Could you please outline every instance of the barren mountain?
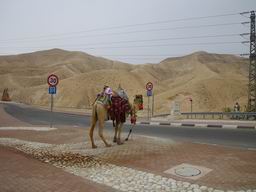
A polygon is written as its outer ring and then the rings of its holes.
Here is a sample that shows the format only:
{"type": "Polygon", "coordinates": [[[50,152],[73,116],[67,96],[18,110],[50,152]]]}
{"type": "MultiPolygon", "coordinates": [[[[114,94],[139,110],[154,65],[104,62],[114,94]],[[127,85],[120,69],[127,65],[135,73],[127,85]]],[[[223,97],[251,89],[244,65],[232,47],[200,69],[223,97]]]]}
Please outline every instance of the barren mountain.
{"type": "Polygon", "coordinates": [[[224,107],[232,107],[237,100],[242,107],[246,104],[247,99],[248,69],[248,60],[243,58],[231,55],[211,54],[204,52],[198,52],[182,57],[172,58],[168,58],[157,64],[133,65],[92,56],[82,52],[73,52],[57,49],[51,50],[43,51],[26,54],[7,56],[0,56],[0,91],[3,92],[4,88],[8,88],[12,100],[30,104],[45,105],[49,105],[49,101],[48,86],[46,80],[48,75],[53,73],[59,76],[60,80],[55,98],[55,106],[72,107],[76,107],[80,108],[89,107],[93,102],[97,93],[100,92],[105,84],[106,84],[116,89],[120,83],[131,98],[136,94],[144,94],[144,105],[147,106],[147,100],[145,88],[145,84],[149,81],[154,82],[155,106],[156,113],[165,113],[170,111],[171,102],[175,100],[181,102],[181,108],[183,112],[190,111],[190,103],[187,97],[192,97],[193,101],[193,111],[222,111],[224,107]]]}

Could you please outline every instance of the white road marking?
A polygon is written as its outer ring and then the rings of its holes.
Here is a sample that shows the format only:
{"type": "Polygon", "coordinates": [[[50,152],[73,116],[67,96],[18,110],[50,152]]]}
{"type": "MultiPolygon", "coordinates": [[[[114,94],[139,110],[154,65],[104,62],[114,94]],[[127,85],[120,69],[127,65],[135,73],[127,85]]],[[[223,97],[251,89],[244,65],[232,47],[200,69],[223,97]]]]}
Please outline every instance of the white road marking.
{"type": "Polygon", "coordinates": [[[158,122],[150,122],[150,125],[160,125],[160,123],[158,122]]]}
{"type": "Polygon", "coordinates": [[[55,130],[58,128],[43,127],[0,127],[0,130],[21,130],[36,131],[50,131],[55,130]]]}
{"type": "Polygon", "coordinates": [[[195,124],[195,127],[207,127],[207,124],[195,124]]]}
{"type": "Polygon", "coordinates": [[[236,129],[237,127],[237,125],[222,125],[223,128],[232,129],[236,129]]]}
{"type": "Polygon", "coordinates": [[[181,123],[171,123],[171,126],[181,126],[183,124],[181,123]]]}

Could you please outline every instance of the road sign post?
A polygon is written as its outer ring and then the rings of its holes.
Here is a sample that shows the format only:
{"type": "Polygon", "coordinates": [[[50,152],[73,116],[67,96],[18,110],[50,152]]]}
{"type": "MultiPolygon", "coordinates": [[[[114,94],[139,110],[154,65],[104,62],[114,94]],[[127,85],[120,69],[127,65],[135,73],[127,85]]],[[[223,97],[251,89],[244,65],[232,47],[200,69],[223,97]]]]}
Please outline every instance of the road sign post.
{"type": "Polygon", "coordinates": [[[154,115],[154,93],[152,93],[152,118],[154,115]]]}
{"type": "Polygon", "coordinates": [[[193,109],[192,111],[192,106],[193,100],[191,96],[189,99],[190,103],[190,107],[191,115],[191,120],[192,118],[192,113],[193,109]]]}
{"type": "Polygon", "coordinates": [[[191,107],[191,114],[193,110],[192,109],[192,102],[193,102],[192,98],[189,98],[191,106],[190,109],[191,107]]]}
{"type": "Polygon", "coordinates": [[[54,93],[55,95],[57,91],[57,87],[56,87],[59,81],[57,76],[53,74],[52,74],[50,75],[49,75],[47,79],[47,84],[48,82],[49,87],[48,91],[51,96],[51,102],[50,100],[51,105],[50,106],[51,114],[50,123],[50,127],[52,127],[53,121],[52,117],[53,107],[54,102],[53,101],[54,98],[53,97],[54,93]]]}
{"type": "MultiPolygon", "coordinates": [[[[146,84],[147,95],[148,97],[148,121],[150,118],[150,98],[153,94],[153,83],[149,82],[146,84]]],[[[153,103],[152,105],[152,110],[153,110],[153,103]]],[[[153,111],[152,111],[152,115],[153,115],[153,111]]]]}

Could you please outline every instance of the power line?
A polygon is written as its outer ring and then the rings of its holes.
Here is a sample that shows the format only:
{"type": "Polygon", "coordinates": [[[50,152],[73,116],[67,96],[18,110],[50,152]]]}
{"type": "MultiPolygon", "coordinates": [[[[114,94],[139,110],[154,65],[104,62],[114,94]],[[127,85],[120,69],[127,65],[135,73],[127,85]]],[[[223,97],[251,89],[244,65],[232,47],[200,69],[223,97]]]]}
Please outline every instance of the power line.
{"type": "Polygon", "coordinates": [[[196,45],[210,45],[227,44],[239,44],[242,42],[238,41],[240,42],[213,42],[197,43],[188,43],[166,44],[160,44],[144,45],[139,45],[129,46],[121,47],[123,46],[117,47],[90,47],[86,48],[88,47],[84,47],[82,48],[89,49],[103,49],[107,48],[107,49],[124,48],[133,48],[152,47],[173,46],[179,46],[196,45]]]}
{"type": "Polygon", "coordinates": [[[93,45],[110,44],[118,44],[123,43],[144,42],[160,41],[173,40],[190,39],[206,38],[223,37],[239,36],[241,34],[224,34],[222,35],[212,35],[196,36],[179,37],[162,38],[158,39],[152,39],[136,40],[119,41],[113,42],[98,43],[92,44],[85,44],[89,46],[93,45]]]}
{"type": "MultiPolygon", "coordinates": [[[[109,59],[113,60],[126,59],[146,60],[151,59],[157,60],[162,59],[173,58],[186,56],[190,55],[189,53],[185,53],[183,54],[175,54],[177,55],[170,54],[160,55],[162,54],[156,55],[158,54],[144,55],[95,55],[95,57],[100,57],[109,59]]],[[[230,53],[219,53],[217,54],[226,55],[231,55],[245,57],[249,55],[250,54],[230,53]]],[[[0,55],[12,55],[9,53],[0,53],[0,55]]]]}
{"type": "MultiPolygon", "coordinates": [[[[111,57],[112,60],[115,59],[113,60],[118,59],[134,59],[138,60],[136,59],[140,60],[155,59],[160,59],[173,58],[178,57],[189,56],[184,54],[182,55],[170,55],[162,56],[146,57],[129,57],[125,56],[111,57]]],[[[230,55],[241,56],[245,56],[244,54],[230,53],[223,53],[223,55],[230,55]]],[[[99,57],[103,57],[105,58],[110,56],[96,56],[99,57]]]]}
{"type": "MultiPolygon", "coordinates": [[[[209,35],[194,36],[180,37],[175,37],[163,38],[153,39],[135,40],[120,41],[108,42],[104,42],[89,44],[79,44],[71,45],[73,44],[65,45],[66,44],[58,45],[53,45],[56,46],[85,46],[83,45],[90,46],[94,45],[111,44],[121,44],[123,43],[146,42],[160,41],[173,40],[191,39],[198,39],[207,38],[224,37],[239,36],[243,36],[247,34],[245,33],[241,34],[227,34],[209,35]]],[[[6,48],[6,46],[2,46],[4,47],[0,47],[1,48],[6,48]]]]}
{"type": "MultiPolygon", "coordinates": [[[[31,37],[16,38],[12,39],[8,39],[5,41],[16,41],[22,39],[29,39],[42,38],[56,36],[60,36],[74,34],[78,34],[90,32],[99,31],[110,30],[115,29],[119,29],[132,27],[141,26],[151,25],[167,23],[183,21],[196,20],[207,19],[220,17],[224,17],[238,15],[243,13],[236,13],[220,14],[214,15],[202,16],[196,17],[192,17],[176,19],[166,20],[150,22],[141,23],[133,24],[123,25],[108,27],[97,28],[93,29],[85,30],[74,32],[61,33],[57,34],[46,35],[42,35],[31,37]]],[[[0,40],[1,42],[5,40],[0,40]]]]}
{"type": "MultiPolygon", "coordinates": [[[[180,57],[187,56],[193,53],[180,53],[172,54],[174,53],[167,54],[169,53],[161,54],[153,54],[147,53],[149,54],[102,54],[100,55],[96,54],[92,56],[99,57],[112,57],[125,58],[123,57],[131,58],[129,57],[136,58],[147,58],[151,59],[151,57],[156,57],[154,58],[163,57],[180,57]]],[[[232,55],[247,56],[250,54],[246,53],[242,53],[232,52],[226,52],[222,53],[217,53],[215,54],[228,55],[232,55]]],[[[6,55],[11,53],[5,52],[0,52],[0,55],[6,54],[6,55]]],[[[211,53],[214,54],[216,53],[211,53]]]]}
{"type": "MultiPolygon", "coordinates": [[[[193,43],[189,43],[165,44],[160,44],[144,45],[140,45],[124,46],[110,47],[106,46],[98,47],[86,47],[82,46],[72,47],[75,48],[94,49],[108,49],[125,48],[134,48],[151,47],[158,47],[179,46],[196,45],[216,45],[233,44],[241,44],[241,41],[231,41],[227,42],[209,42],[193,43]]],[[[33,49],[40,49],[43,47],[13,47],[11,48],[22,49],[26,48],[33,49]]],[[[55,46],[54,48],[56,48],[55,46]]]]}
{"type": "MultiPolygon", "coordinates": [[[[34,39],[21,39],[15,41],[48,41],[65,39],[70,38],[78,38],[95,37],[103,36],[120,35],[136,33],[152,32],[161,31],[176,30],[183,29],[202,28],[213,27],[224,26],[237,25],[241,25],[241,23],[239,22],[235,22],[233,23],[224,23],[216,24],[198,25],[186,26],[176,27],[157,29],[141,30],[137,30],[122,32],[107,33],[92,35],[83,35],[71,37],[72,36],[67,37],[51,38],[38,40],[34,39]]],[[[7,43],[11,42],[7,40],[5,41],[0,41],[2,43],[7,43]]]]}
{"type": "MultiPolygon", "coordinates": [[[[188,53],[184,54],[111,54],[95,55],[97,57],[105,56],[103,57],[146,57],[144,58],[151,57],[174,57],[183,56],[187,54],[188,56],[189,54],[188,53]]],[[[236,55],[243,55],[240,53],[234,53],[230,52],[228,53],[219,53],[221,54],[236,55]]]]}
{"type": "Polygon", "coordinates": [[[155,57],[171,56],[181,56],[185,54],[175,54],[177,55],[169,54],[138,54],[140,55],[136,54],[127,54],[129,55],[125,54],[106,54],[101,55],[94,55],[98,57],[104,56],[105,57],[110,57],[108,56],[113,57],[124,57],[122,56],[127,57],[135,57],[133,56],[138,57],[152,57],[150,56],[155,57]]]}
{"type": "MultiPolygon", "coordinates": [[[[244,15],[250,12],[245,12],[243,13],[233,13],[207,16],[176,19],[159,21],[133,24],[116,26],[102,28],[98,28],[81,31],[75,32],[71,32],[63,33],[48,35],[43,35],[31,37],[10,39],[0,41],[2,43],[7,43],[21,41],[51,41],[64,39],[71,38],[79,38],[94,37],[116,35],[122,35],[136,33],[152,32],[173,30],[177,30],[193,28],[197,29],[200,28],[216,27],[223,26],[221,27],[236,25],[241,25],[241,22],[219,23],[215,24],[197,25],[183,26],[163,28],[151,29],[143,29],[119,32],[113,32],[98,34],[83,34],[85,33],[98,31],[103,32],[107,30],[120,29],[143,26],[160,24],[163,23],[167,23],[183,21],[194,20],[207,19],[220,17],[224,17],[238,15],[244,15]]],[[[108,42],[89,44],[62,45],[59,46],[72,46],[75,48],[83,48],[91,50],[94,49],[106,49],[129,48],[157,47],[183,46],[196,45],[200,46],[211,45],[221,45],[240,44],[241,42],[232,41],[210,42],[183,43],[172,43],[162,44],[140,45],[118,46],[103,46],[101,45],[113,44],[130,43],[145,42],[149,42],[171,40],[192,39],[207,38],[222,37],[235,36],[239,36],[243,37],[247,35],[245,34],[233,34],[211,35],[179,37],[174,37],[154,39],[131,40],[121,41],[108,42]],[[100,45],[102,46],[89,47],[87,46],[93,46],[95,45],[100,45]]],[[[33,48],[37,48],[42,49],[42,47],[15,47],[19,49],[33,48]]],[[[243,22],[242,24],[247,24],[247,22],[243,22]]],[[[50,44],[48,47],[52,47],[50,44]]],[[[53,47],[59,47],[58,45],[53,47]]],[[[5,47],[0,47],[1,48],[7,48],[5,47]]],[[[15,48],[14,46],[10,48],[15,48]]]]}

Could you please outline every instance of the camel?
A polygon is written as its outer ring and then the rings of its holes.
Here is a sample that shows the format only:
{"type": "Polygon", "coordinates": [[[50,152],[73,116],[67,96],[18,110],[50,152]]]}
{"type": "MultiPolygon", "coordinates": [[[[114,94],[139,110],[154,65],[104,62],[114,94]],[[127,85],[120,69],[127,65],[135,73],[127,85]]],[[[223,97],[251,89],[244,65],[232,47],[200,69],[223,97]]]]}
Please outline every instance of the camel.
{"type": "Polygon", "coordinates": [[[109,111],[110,116],[113,121],[113,125],[115,129],[115,133],[113,141],[118,143],[117,144],[119,145],[124,143],[121,142],[121,134],[124,121],[125,122],[126,118],[130,113],[133,118],[137,117],[135,116],[138,107],[136,103],[130,104],[128,100],[128,96],[127,95],[121,87],[119,86],[118,90],[109,92],[110,95],[111,92],[112,97],[109,95],[109,99],[111,98],[111,105],[109,104],[104,104],[104,102],[98,102],[96,98],[96,100],[93,105],[92,112],[91,128],[90,129],[89,134],[92,146],[92,148],[97,148],[97,147],[94,142],[93,135],[94,129],[96,125],[96,124],[98,120],[99,126],[99,131],[98,133],[100,137],[104,143],[106,147],[110,147],[111,146],[106,140],[103,134],[104,124],[105,124],[105,120],[109,111]]]}

